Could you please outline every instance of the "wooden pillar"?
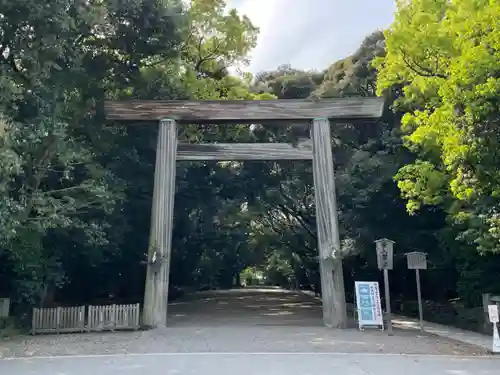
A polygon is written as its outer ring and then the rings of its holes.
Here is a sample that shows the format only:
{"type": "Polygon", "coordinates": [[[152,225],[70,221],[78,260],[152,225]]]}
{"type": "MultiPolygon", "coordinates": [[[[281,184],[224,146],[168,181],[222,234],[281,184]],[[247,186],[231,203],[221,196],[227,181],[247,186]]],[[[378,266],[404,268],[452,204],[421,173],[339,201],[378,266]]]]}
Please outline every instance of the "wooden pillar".
{"type": "Polygon", "coordinates": [[[173,213],[175,190],[177,135],[176,124],[174,120],[164,119],[159,122],[155,169],[151,224],[145,292],[143,315],[143,325],[150,327],[164,327],[167,323],[168,289],[169,285],[169,274],[173,220],[173,213]]]}
{"type": "Polygon", "coordinates": [[[331,146],[331,135],[329,119],[313,119],[312,129],[313,151],[313,168],[315,191],[316,213],[316,219],[320,265],[321,285],[323,309],[323,319],[326,326],[338,328],[347,328],[347,322],[345,294],[339,235],[333,161],[331,146]]]}

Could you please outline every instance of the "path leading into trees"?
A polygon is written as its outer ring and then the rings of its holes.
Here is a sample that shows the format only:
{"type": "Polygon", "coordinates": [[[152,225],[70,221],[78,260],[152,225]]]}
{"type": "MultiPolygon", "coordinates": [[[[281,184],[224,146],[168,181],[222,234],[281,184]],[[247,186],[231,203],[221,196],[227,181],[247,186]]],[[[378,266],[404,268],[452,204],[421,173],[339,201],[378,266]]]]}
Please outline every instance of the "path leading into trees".
{"type": "Polygon", "coordinates": [[[169,328],[138,332],[99,333],[28,337],[0,343],[0,370],[0,374],[33,375],[78,375],[187,374],[248,375],[252,374],[281,375],[324,375],[334,373],[360,375],[420,375],[425,372],[434,375],[489,375],[498,374],[500,359],[487,356],[483,349],[407,329],[396,329],[393,337],[376,330],[359,331],[355,329],[341,330],[329,329],[322,326],[320,303],[314,298],[297,293],[275,289],[252,290],[208,291],[191,295],[169,306],[169,328]]]}
{"type": "Polygon", "coordinates": [[[168,324],[172,327],[178,327],[209,326],[213,327],[252,326],[283,326],[322,327],[322,307],[317,299],[299,293],[278,288],[267,287],[265,288],[250,288],[199,292],[169,304],[169,313],[168,324]]]}

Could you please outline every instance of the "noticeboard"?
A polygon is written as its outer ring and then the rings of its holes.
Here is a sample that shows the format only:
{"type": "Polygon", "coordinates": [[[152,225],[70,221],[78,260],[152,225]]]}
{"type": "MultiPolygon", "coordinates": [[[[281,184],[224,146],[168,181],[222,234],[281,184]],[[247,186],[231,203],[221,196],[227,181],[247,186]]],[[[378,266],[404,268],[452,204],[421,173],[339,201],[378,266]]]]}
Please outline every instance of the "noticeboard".
{"type": "Polygon", "coordinates": [[[375,241],[376,245],[377,261],[378,268],[382,270],[382,269],[393,270],[393,249],[394,241],[384,238],[375,241]]]}
{"type": "Polygon", "coordinates": [[[381,305],[379,286],[378,282],[368,282],[356,281],[355,283],[356,303],[358,319],[358,325],[360,329],[369,326],[377,326],[383,328],[383,315],[381,305]]]}
{"type": "Polygon", "coordinates": [[[489,319],[491,323],[499,323],[500,319],[499,314],[499,309],[497,305],[488,305],[488,311],[489,319]]]}
{"type": "Polygon", "coordinates": [[[495,323],[493,327],[493,337],[492,352],[498,354],[496,353],[500,353],[500,335],[498,329],[497,323],[495,323]]]}
{"type": "Polygon", "coordinates": [[[427,254],[422,252],[413,252],[405,254],[407,258],[407,265],[408,269],[417,270],[426,270],[427,268],[427,254]]]}

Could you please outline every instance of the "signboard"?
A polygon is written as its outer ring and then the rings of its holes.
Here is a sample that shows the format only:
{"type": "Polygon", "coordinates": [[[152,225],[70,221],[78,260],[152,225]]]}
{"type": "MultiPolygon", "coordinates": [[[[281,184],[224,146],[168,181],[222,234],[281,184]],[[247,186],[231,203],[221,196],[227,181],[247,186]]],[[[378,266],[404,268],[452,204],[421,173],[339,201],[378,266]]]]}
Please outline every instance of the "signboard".
{"type": "Polygon", "coordinates": [[[378,282],[367,282],[355,281],[356,304],[358,315],[358,322],[359,330],[366,326],[381,326],[383,330],[384,325],[380,297],[379,286],[378,282]]]}
{"type": "Polygon", "coordinates": [[[412,252],[405,254],[407,257],[407,263],[408,269],[419,270],[426,270],[427,268],[427,254],[422,252],[412,252]]]}
{"type": "Polygon", "coordinates": [[[492,352],[495,353],[500,353],[500,336],[498,330],[498,324],[500,320],[499,312],[499,308],[498,305],[494,304],[495,305],[488,305],[488,314],[490,322],[493,323],[493,335],[492,352]]]}
{"type": "Polygon", "coordinates": [[[384,269],[393,270],[393,247],[394,241],[385,238],[375,241],[376,245],[377,259],[378,269],[384,269]]]}
{"type": "Polygon", "coordinates": [[[0,318],[5,318],[9,317],[10,299],[8,298],[0,298],[0,318]]]}
{"type": "Polygon", "coordinates": [[[497,324],[495,323],[493,326],[493,331],[494,329],[493,335],[493,339],[492,352],[495,353],[500,353],[500,337],[497,324]]]}
{"type": "Polygon", "coordinates": [[[491,323],[499,323],[500,319],[499,314],[499,310],[497,305],[488,305],[488,311],[489,319],[491,323]]]}

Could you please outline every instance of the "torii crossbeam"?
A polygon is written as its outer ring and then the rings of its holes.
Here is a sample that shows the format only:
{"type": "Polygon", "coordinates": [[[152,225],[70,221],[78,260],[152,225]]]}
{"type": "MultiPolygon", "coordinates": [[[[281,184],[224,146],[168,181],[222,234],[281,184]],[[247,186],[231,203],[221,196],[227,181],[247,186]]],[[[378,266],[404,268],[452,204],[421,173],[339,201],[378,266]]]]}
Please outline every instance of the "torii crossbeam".
{"type": "Polygon", "coordinates": [[[332,155],[330,123],[351,123],[377,120],[383,115],[384,100],[380,98],[345,98],[341,99],[313,100],[225,101],[106,101],[105,106],[106,118],[111,120],[137,123],[143,121],[160,123],[157,145],[150,239],[143,316],[143,324],[150,327],[167,326],[167,309],[175,185],[176,161],[189,160],[312,160],[313,164],[319,254],[324,325],[331,327],[344,328],[347,324],[346,306],[335,192],[334,167],[332,155]],[[296,145],[282,143],[198,144],[177,144],[177,124],[266,123],[312,123],[311,139],[296,145]]]}

